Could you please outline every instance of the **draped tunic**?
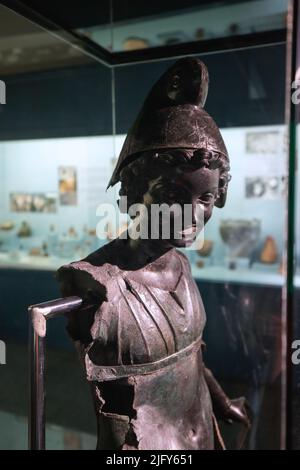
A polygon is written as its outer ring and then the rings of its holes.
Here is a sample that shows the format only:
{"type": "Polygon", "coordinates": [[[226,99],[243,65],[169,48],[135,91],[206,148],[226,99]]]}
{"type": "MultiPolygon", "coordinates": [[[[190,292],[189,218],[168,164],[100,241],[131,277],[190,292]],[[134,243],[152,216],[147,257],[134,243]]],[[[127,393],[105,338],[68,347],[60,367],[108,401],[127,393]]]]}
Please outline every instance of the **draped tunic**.
{"type": "Polygon", "coordinates": [[[164,286],[158,287],[130,277],[130,272],[120,268],[116,255],[114,240],[82,260],[59,268],[58,275],[63,295],[78,295],[84,298],[83,308],[69,316],[68,330],[72,338],[79,345],[88,380],[91,384],[98,423],[98,449],[136,449],[167,450],[210,449],[214,448],[213,435],[213,415],[210,395],[205,381],[201,347],[206,315],[198,288],[192,277],[188,261],[182,253],[174,249],[173,255],[179,259],[180,272],[175,287],[167,290],[164,286]]]}

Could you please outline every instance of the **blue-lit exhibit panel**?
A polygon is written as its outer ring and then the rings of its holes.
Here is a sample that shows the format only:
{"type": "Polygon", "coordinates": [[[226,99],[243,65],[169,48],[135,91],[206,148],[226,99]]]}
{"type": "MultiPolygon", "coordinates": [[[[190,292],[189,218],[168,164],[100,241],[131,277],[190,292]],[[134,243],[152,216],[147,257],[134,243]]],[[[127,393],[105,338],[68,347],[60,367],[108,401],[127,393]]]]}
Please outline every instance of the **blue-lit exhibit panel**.
{"type": "MultiPolygon", "coordinates": [[[[1,189],[0,254],[1,267],[29,268],[55,270],[62,264],[74,259],[80,259],[116,235],[116,221],[113,213],[104,233],[97,233],[97,225],[104,214],[97,211],[99,205],[110,204],[116,208],[117,190],[105,190],[115,164],[113,141],[111,136],[94,137],[84,137],[11,141],[2,141],[0,145],[0,161],[4,182],[1,189]]],[[[222,133],[230,154],[232,179],[226,207],[221,211],[216,208],[213,219],[205,229],[205,244],[198,249],[187,251],[195,277],[215,281],[230,281],[277,285],[282,283],[281,268],[283,245],[283,233],[275,213],[284,213],[284,185],[285,179],[284,156],[284,126],[269,126],[249,127],[223,129],[222,133]]],[[[116,136],[116,152],[120,149],[125,136],[116,136]]]]}
{"type": "MultiPolygon", "coordinates": [[[[114,165],[112,136],[101,136],[99,137],[83,137],[52,139],[11,141],[1,142],[0,146],[1,172],[4,176],[4,183],[1,187],[0,263],[2,267],[29,268],[55,270],[63,263],[82,258],[106,241],[105,234],[96,234],[97,218],[97,208],[99,204],[114,203],[113,191],[106,192],[106,187],[114,165]]],[[[107,239],[112,236],[110,227],[107,227],[107,239]]]]}

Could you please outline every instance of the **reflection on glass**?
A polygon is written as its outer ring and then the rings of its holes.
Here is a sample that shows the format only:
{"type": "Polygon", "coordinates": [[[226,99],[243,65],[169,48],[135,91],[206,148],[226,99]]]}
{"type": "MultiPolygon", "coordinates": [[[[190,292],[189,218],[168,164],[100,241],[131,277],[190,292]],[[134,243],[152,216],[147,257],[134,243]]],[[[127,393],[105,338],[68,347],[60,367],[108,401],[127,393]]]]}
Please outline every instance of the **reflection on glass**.
{"type": "MultiPolygon", "coordinates": [[[[0,5],[0,76],[6,85],[7,95],[6,104],[1,104],[0,153],[0,340],[6,342],[7,364],[1,367],[0,408],[0,449],[27,449],[28,385],[28,305],[44,300],[59,297],[58,287],[54,278],[54,271],[67,259],[81,258],[101,243],[94,233],[97,221],[96,210],[98,204],[111,199],[112,195],[104,192],[114,163],[111,110],[111,70],[93,61],[73,46],[0,5]]],[[[47,449],[93,449],[95,445],[93,411],[87,407],[76,413],[84,402],[89,403],[89,392],[79,370],[76,354],[70,346],[63,321],[53,323],[49,328],[47,351],[47,449]]]]}
{"type": "Polygon", "coordinates": [[[1,25],[0,42],[0,73],[2,80],[4,75],[22,73],[37,70],[48,70],[58,67],[76,65],[90,62],[90,59],[82,54],[79,49],[71,45],[69,42],[59,39],[56,35],[64,36],[63,31],[56,31],[51,34],[42,29],[34,23],[24,19],[23,17],[2,6],[0,8],[0,21],[1,25]]]}
{"type": "Polygon", "coordinates": [[[65,261],[82,258],[105,242],[105,237],[100,240],[96,233],[96,228],[99,218],[95,213],[100,202],[115,204],[114,191],[105,192],[112,171],[114,162],[112,140],[110,136],[100,136],[98,137],[79,137],[75,138],[10,141],[0,141],[0,166],[5,183],[2,187],[2,197],[3,205],[0,212],[0,266],[32,267],[55,270],[65,261]]]}
{"type": "MultiPolygon", "coordinates": [[[[293,378],[292,376],[293,383],[291,391],[293,399],[293,418],[294,416],[292,435],[292,448],[296,450],[300,450],[299,424],[298,415],[300,407],[299,393],[300,377],[300,366],[299,362],[300,354],[300,314],[299,316],[300,308],[300,213],[299,209],[300,201],[300,175],[298,170],[296,176],[296,193],[295,216],[295,259],[294,282],[294,293],[295,291],[293,310],[293,340],[294,344],[293,351],[296,355],[295,362],[293,362],[293,378]]],[[[299,148],[300,136],[299,113],[299,108],[298,111],[296,131],[297,152],[296,155],[296,165],[299,169],[300,159],[299,148]]],[[[299,44],[297,44],[297,48],[299,48],[299,44]]]]}
{"type": "Polygon", "coordinates": [[[261,0],[221,2],[217,1],[189,1],[163,2],[159,5],[148,4],[147,2],[124,2],[116,0],[112,0],[112,22],[97,24],[96,21],[88,26],[77,29],[82,33],[109,50],[118,51],[128,51],[152,47],[174,45],[181,43],[247,34],[264,31],[276,30],[285,28],[287,5],[287,0],[261,0]]]}

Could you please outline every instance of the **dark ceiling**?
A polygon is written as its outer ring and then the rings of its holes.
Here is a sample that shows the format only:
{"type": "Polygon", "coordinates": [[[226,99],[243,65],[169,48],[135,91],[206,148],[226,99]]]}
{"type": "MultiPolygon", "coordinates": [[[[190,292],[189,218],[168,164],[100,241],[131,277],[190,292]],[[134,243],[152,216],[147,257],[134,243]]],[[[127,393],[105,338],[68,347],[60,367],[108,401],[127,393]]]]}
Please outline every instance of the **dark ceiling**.
{"type": "Polygon", "coordinates": [[[107,65],[116,65],[175,57],[184,55],[248,47],[265,44],[272,44],[285,41],[285,30],[263,31],[259,33],[229,37],[187,42],[173,45],[165,45],[140,50],[113,52],[92,41],[83,33],[74,30],[94,25],[100,25],[108,22],[110,15],[110,3],[114,8],[114,21],[137,21],[141,18],[166,15],[170,12],[181,12],[201,7],[206,9],[226,4],[239,3],[247,0],[216,1],[200,0],[126,0],[74,0],[70,1],[62,0],[0,0],[0,4],[10,7],[15,13],[6,8],[0,8],[0,21],[1,55],[0,72],[4,75],[28,71],[53,68],[54,65],[59,67],[63,63],[71,65],[89,62],[92,57],[107,65]],[[52,30],[59,30],[58,36],[48,34],[52,30]]]}
{"type": "MultiPolygon", "coordinates": [[[[67,0],[25,0],[18,3],[22,3],[36,11],[52,21],[69,29],[82,28],[106,23],[110,22],[110,5],[112,1],[113,21],[124,21],[136,18],[166,14],[171,11],[203,7],[212,7],[226,4],[241,3],[247,0],[160,0],[72,0],[74,1],[67,0]]],[[[6,0],[0,2],[8,6],[15,4],[14,0],[6,0]]]]}

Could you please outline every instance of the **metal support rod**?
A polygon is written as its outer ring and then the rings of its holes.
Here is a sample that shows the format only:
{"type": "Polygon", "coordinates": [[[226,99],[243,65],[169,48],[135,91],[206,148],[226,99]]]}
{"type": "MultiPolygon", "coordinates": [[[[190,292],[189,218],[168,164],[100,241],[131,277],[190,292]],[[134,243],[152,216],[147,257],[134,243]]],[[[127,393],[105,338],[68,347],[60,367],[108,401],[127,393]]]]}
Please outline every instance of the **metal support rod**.
{"type": "Polygon", "coordinates": [[[47,320],[60,316],[77,309],[81,306],[83,301],[80,297],[72,296],[51,301],[31,306],[28,309],[30,317],[29,328],[30,354],[30,361],[29,365],[30,375],[30,408],[28,424],[28,446],[30,450],[45,450],[45,376],[44,372],[45,368],[45,350],[46,324],[47,320]]]}

